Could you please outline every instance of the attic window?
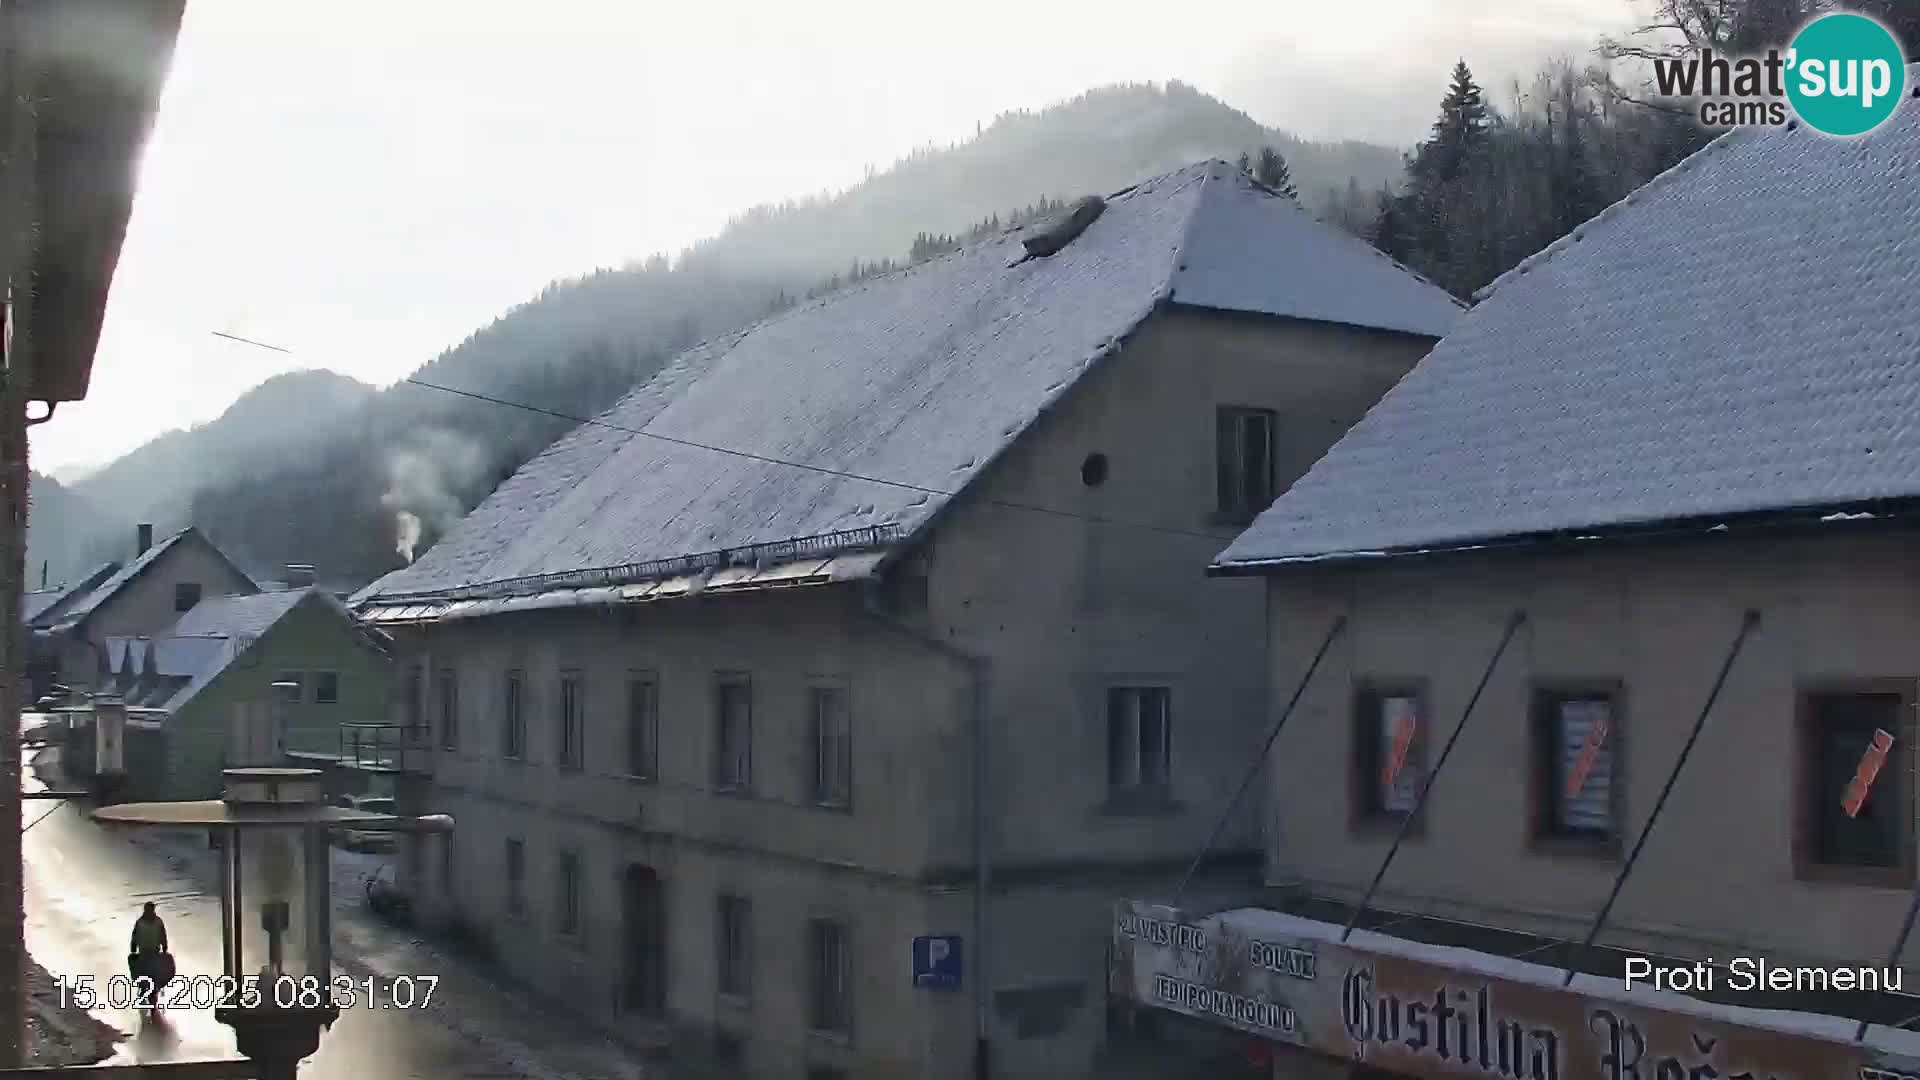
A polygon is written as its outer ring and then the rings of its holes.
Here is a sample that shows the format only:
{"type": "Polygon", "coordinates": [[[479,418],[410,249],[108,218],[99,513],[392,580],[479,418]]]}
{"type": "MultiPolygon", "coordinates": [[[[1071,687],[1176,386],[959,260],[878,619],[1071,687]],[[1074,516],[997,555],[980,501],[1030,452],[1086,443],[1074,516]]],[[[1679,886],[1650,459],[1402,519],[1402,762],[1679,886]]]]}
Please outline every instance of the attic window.
{"type": "Polygon", "coordinates": [[[202,586],[196,582],[180,582],[175,585],[174,596],[174,610],[180,614],[189,611],[199,603],[202,593],[202,586]]]}
{"type": "Polygon", "coordinates": [[[1080,473],[1083,484],[1088,487],[1098,487],[1104,483],[1108,474],[1108,460],[1103,453],[1095,452],[1087,455],[1081,467],[1080,473]]]}

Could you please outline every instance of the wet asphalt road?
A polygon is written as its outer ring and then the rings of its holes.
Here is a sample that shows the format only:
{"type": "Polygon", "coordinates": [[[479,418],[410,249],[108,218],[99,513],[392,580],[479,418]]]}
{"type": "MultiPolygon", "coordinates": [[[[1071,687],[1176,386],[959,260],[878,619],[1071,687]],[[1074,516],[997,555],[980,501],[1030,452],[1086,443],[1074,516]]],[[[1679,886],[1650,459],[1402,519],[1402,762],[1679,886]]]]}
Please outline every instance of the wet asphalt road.
{"type": "MultiPolygon", "coordinates": [[[[124,975],[129,932],[143,902],[152,900],[165,920],[182,977],[219,975],[221,961],[218,906],[210,877],[213,864],[203,842],[137,837],[93,823],[79,806],[32,800],[24,805],[23,822],[32,826],[23,839],[27,946],[36,960],[57,977],[92,976],[92,986],[102,999],[93,1015],[126,1035],[111,1063],[236,1057],[231,1033],[205,1007],[170,1010],[158,1026],[106,999],[109,979],[124,975]]],[[[300,1074],[313,1080],[394,1080],[457,1077],[473,1080],[639,1078],[644,1074],[632,1059],[573,1017],[507,989],[362,914],[358,884],[366,859],[336,853],[335,968],[359,981],[373,973],[386,987],[394,976],[439,975],[433,999],[409,1009],[357,1007],[344,1011],[300,1074]]],[[[43,786],[29,775],[26,790],[43,786]]]]}

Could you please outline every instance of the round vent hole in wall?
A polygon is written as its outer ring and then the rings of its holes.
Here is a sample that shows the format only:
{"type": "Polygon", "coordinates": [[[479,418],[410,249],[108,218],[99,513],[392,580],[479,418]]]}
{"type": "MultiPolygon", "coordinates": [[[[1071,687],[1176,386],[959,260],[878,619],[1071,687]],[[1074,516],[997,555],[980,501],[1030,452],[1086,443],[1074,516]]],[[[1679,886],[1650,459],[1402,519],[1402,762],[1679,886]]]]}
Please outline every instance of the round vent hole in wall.
{"type": "Polygon", "coordinates": [[[1104,454],[1097,452],[1088,454],[1082,464],[1080,473],[1084,486],[1097,487],[1104,483],[1108,474],[1108,460],[1104,454]]]}

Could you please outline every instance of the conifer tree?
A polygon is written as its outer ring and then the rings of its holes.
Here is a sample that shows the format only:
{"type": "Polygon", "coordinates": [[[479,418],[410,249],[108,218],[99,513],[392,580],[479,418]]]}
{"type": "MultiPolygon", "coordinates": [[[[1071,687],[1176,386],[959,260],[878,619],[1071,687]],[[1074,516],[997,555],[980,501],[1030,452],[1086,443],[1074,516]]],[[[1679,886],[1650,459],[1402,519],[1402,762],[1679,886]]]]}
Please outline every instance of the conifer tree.
{"type": "Polygon", "coordinates": [[[1269,146],[1261,150],[1254,169],[1254,177],[1261,184],[1288,198],[1297,200],[1298,193],[1291,176],[1289,166],[1278,150],[1269,146]]]}

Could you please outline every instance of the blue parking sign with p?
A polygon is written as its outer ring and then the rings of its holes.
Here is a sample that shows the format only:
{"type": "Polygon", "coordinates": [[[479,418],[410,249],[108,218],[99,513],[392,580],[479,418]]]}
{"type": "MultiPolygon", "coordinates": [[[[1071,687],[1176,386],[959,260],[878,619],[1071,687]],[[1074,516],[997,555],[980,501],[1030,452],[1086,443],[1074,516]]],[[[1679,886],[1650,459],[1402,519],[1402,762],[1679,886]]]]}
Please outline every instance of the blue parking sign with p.
{"type": "Polygon", "coordinates": [[[959,989],[962,979],[962,938],[956,935],[917,936],[912,943],[913,983],[915,987],[939,990],[959,989]]]}

